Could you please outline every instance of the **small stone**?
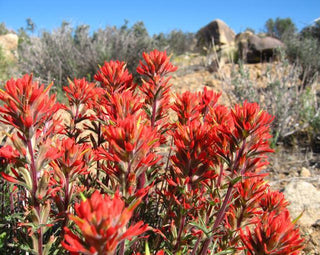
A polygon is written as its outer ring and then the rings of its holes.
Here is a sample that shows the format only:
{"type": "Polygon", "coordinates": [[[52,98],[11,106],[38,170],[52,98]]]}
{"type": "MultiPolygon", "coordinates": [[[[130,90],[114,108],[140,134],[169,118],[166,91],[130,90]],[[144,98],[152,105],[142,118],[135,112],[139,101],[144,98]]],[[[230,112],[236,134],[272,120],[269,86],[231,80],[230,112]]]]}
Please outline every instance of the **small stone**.
{"type": "Polygon", "coordinates": [[[310,170],[304,167],[302,167],[302,169],[300,173],[300,176],[303,177],[311,177],[311,173],[310,170]]]}
{"type": "Polygon", "coordinates": [[[286,198],[291,204],[288,206],[292,219],[294,219],[300,215],[303,211],[302,217],[300,218],[298,223],[305,226],[310,226],[316,223],[320,218],[320,191],[315,188],[312,184],[304,181],[292,181],[285,186],[284,192],[283,192],[286,198]]]}

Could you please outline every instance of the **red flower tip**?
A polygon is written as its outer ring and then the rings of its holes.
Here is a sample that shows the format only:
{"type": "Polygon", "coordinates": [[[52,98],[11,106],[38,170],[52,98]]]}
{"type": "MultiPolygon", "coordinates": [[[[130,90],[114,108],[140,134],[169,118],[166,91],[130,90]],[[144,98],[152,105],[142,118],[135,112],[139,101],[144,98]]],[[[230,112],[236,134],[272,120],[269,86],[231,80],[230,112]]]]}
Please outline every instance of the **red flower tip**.
{"type": "Polygon", "coordinates": [[[278,214],[275,211],[270,213],[268,212],[263,214],[257,222],[251,231],[247,226],[245,232],[241,230],[240,231],[241,240],[250,252],[250,254],[272,254],[276,255],[283,254],[294,254],[303,248],[303,244],[304,240],[300,236],[299,231],[290,220],[289,211],[285,210],[278,214]]]}
{"type": "Polygon", "coordinates": [[[103,66],[99,69],[98,73],[94,76],[94,79],[100,82],[101,82],[102,87],[106,89],[109,94],[113,94],[115,92],[121,92],[127,89],[134,90],[136,86],[137,85],[133,83],[133,78],[132,76],[126,68],[126,64],[124,62],[116,61],[112,61],[108,62],[105,62],[103,66]]]}
{"type": "MultiPolygon", "coordinates": [[[[32,76],[27,74],[21,78],[16,80],[12,79],[8,81],[5,86],[4,91],[0,90],[0,100],[4,102],[4,106],[0,107],[0,111],[3,115],[3,123],[11,125],[18,129],[24,134],[28,129],[30,131],[33,125],[35,128],[42,127],[47,120],[52,117],[52,115],[58,111],[59,107],[55,102],[55,96],[49,96],[49,90],[52,85],[49,85],[45,90],[44,85],[39,86],[39,83],[32,81],[32,76]]],[[[28,136],[32,136],[33,134],[28,133],[28,136]]]]}
{"type": "Polygon", "coordinates": [[[74,221],[79,228],[84,241],[79,237],[66,228],[66,232],[63,246],[70,251],[80,251],[92,254],[90,251],[104,251],[104,254],[113,254],[119,242],[125,239],[130,239],[143,233],[148,230],[148,226],[143,224],[141,221],[131,226],[127,226],[129,222],[136,204],[129,208],[125,208],[125,205],[117,192],[113,198],[106,195],[102,195],[96,190],[92,195],[92,196],[79,204],[75,205],[76,216],[74,215],[70,215],[70,219],[74,221]]]}
{"type": "Polygon", "coordinates": [[[139,66],[136,71],[140,74],[148,76],[150,78],[155,78],[160,76],[164,76],[170,72],[174,72],[178,69],[170,63],[170,57],[167,56],[166,51],[162,52],[159,51],[155,49],[155,50],[149,53],[143,53],[143,57],[145,62],[145,65],[141,60],[139,66]]]}

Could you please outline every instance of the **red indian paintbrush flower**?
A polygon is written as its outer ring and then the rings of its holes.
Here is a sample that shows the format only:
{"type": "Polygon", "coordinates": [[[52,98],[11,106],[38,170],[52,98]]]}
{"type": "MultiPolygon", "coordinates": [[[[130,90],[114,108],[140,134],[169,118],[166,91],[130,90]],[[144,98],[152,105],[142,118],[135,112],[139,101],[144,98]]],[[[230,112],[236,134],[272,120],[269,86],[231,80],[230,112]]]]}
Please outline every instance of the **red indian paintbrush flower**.
{"type": "Polygon", "coordinates": [[[247,249],[247,254],[261,254],[280,255],[284,255],[299,254],[299,252],[303,247],[303,240],[300,236],[299,231],[290,220],[289,211],[285,210],[278,214],[274,211],[265,213],[262,216],[255,225],[255,226],[251,231],[249,227],[246,227],[246,231],[240,230],[241,239],[247,249]]]}
{"type": "Polygon", "coordinates": [[[10,145],[7,145],[0,148],[0,158],[3,158],[10,162],[14,162],[19,156],[20,155],[18,151],[13,149],[10,145]]]}
{"type": "Polygon", "coordinates": [[[236,135],[239,137],[245,137],[251,134],[253,134],[260,137],[260,139],[269,139],[270,137],[269,130],[270,132],[270,125],[273,119],[271,115],[264,111],[260,109],[259,105],[256,103],[250,103],[245,101],[242,106],[236,105],[233,111],[232,110],[232,115],[237,133],[236,135]]]}
{"type": "Polygon", "coordinates": [[[141,114],[140,115],[144,113],[142,110],[143,105],[142,98],[130,91],[125,91],[121,93],[115,93],[110,96],[108,101],[106,104],[106,110],[108,115],[113,122],[118,122],[116,121],[120,119],[124,119],[128,116],[129,116],[137,114],[141,114]]]}
{"type": "Polygon", "coordinates": [[[75,204],[76,215],[70,215],[69,217],[78,227],[81,234],[81,238],[74,234],[69,229],[65,228],[66,232],[62,243],[63,247],[74,254],[78,254],[82,253],[86,254],[113,255],[119,243],[120,242],[126,239],[131,239],[136,236],[140,235],[148,230],[148,226],[144,225],[142,221],[137,222],[135,225],[127,226],[134,211],[140,200],[133,205],[126,208],[118,193],[112,198],[106,195],[102,195],[97,191],[95,191],[92,196],[79,204],[75,204]]]}
{"type": "Polygon", "coordinates": [[[204,89],[202,93],[199,93],[200,97],[200,103],[202,111],[201,113],[205,117],[209,110],[210,109],[216,105],[221,95],[221,93],[216,93],[211,90],[207,90],[207,87],[204,87],[204,89]]]}
{"type": "Polygon", "coordinates": [[[77,144],[74,139],[70,138],[66,138],[61,141],[56,141],[56,148],[58,149],[61,156],[57,158],[53,161],[50,164],[59,176],[68,176],[69,180],[72,181],[77,177],[77,175],[83,174],[87,174],[88,167],[86,164],[90,159],[90,154],[91,148],[86,144],[77,144]]]}
{"type": "Polygon", "coordinates": [[[140,65],[137,69],[137,73],[148,76],[150,78],[152,78],[156,76],[164,76],[169,73],[171,72],[175,72],[177,69],[177,67],[173,66],[171,62],[170,61],[170,57],[167,56],[166,52],[161,52],[155,49],[155,50],[149,53],[143,53],[143,57],[145,61],[146,65],[141,61],[140,60],[140,65]]]}
{"type": "Polygon", "coordinates": [[[101,86],[105,89],[106,89],[109,94],[113,94],[115,92],[121,92],[127,89],[134,90],[136,86],[137,85],[133,83],[133,78],[132,76],[126,68],[126,64],[124,62],[116,61],[112,61],[108,62],[105,62],[103,66],[99,69],[98,73],[94,76],[94,79],[100,82],[101,82],[101,86]]]}
{"type": "MultiPolygon", "coordinates": [[[[139,67],[137,68],[137,72],[142,75],[146,76],[147,80],[143,80],[143,84],[139,88],[145,96],[145,101],[146,107],[151,123],[151,127],[157,127],[159,133],[164,133],[167,128],[167,124],[164,123],[164,120],[167,116],[167,112],[170,107],[170,101],[169,94],[171,85],[169,83],[170,77],[165,79],[165,75],[178,69],[170,63],[170,57],[167,57],[166,52],[159,52],[158,50],[154,50],[148,54],[143,52],[143,57],[145,61],[146,65],[141,61],[139,67]]],[[[167,141],[163,135],[161,138],[161,143],[165,143],[167,141]]]]}
{"type": "Polygon", "coordinates": [[[210,155],[211,150],[211,146],[214,141],[212,140],[210,135],[211,131],[210,126],[204,124],[197,120],[195,120],[185,125],[181,125],[179,124],[173,133],[174,143],[176,147],[176,153],[170,158],[174,164],[174,169],[175,177],[179,176],[183,178],[189,177],[193,182],[198,182],[207,178],[211,178],[216,175],[212,168],[212,164],[214,163],[214,159],[210,155]]]}
{"type": "Polygon", "coordinates": [[[278,191],[273,191],[269,189],[262,197],[259,202],[262,209],[266,212],[280,212],[284,210],[289,204],[289,202],[285,199],[284,194],[278,191]]]}
{"type": "Polygon", "coordinates": [[[35,130],[42,126],[48,119],[52,118],[52,115],[60,108],[55,102],[55,95],[49,96],[49,90],[52,84],[45,89],[43,85],[39,86],[39,83],[32,81],[32,76],[27,74],[22,78],[16,80],[12,79],[8,81],[5,86],[5,91],[0,90],[0,100],[4,102],[4,106],[0,107],[0,111],[3,115],[3,123],[13,126],[29,137],[33,136],[35,130]]]}
{"type": "Polygon", "coordinates": [[[233,197],[233,202],[230,206],[225,218],[227,227],[234,230],[237,230],[244,225],[250,220],[257,215],[262,213],[259,203],[267,188],[269,187],[263,179],[262,177],[251,177],[249,178],[245,178],[241,181],[235,184],[235,191],[233,197]]]}
{"type": "Polygon", "coordinates": [[[88,102],[94,98],[96,94],[95,91],[95,83],[91,83],[87,82],[84,78],[82,79],[74,79],[74,81],[70,80],[69,81],[69,86],[67,86],[63,87],[64,90],[71,106],[74,105],[78,106],[82,104],[83,105],[87,104],[88,102]]]}
{"type": "Polygon", "coordinates": [[[136,180],[143,174],[144,174],[148,167],[155,165],[159,161],[161,157],[155,154],[152,150],[159,145],[159,138],[157,132],[149,126],[147,122],[141,122],[141,115],[130,115],[123,119],[118,119],[115,125],[111,125],[104,127],[103,134],[109,143],[109,148],[101,147],[97,149],[97,158],[107,160],[107,165],[102,166],[103,169],[120,183],[122,191],[131,193],[135,191],[136,180]],[[110,162],[114,162],[116,164],[110,164],[110,162]]]}
{"type": "Polygon", "coordinates": [[[175,101],[171,107],[177,114],[178,116],[178,120],[180,124],[185,125],[194,120],[197,119],[201,118],[201,115],[200,115],[202,108],[200,104],[200,100],[197,93],[191,93],[190,91],[186,91],[180,95],[176,93],[176,97],[175,101]]]}

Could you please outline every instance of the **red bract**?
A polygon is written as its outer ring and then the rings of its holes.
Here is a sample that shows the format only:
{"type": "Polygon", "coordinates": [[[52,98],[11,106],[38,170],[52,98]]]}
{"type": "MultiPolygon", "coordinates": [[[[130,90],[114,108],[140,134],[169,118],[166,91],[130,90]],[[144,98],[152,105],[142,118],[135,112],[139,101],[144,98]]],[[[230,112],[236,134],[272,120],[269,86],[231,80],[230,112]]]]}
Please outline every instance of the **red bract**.
{"type": "Polygon", "coordinates": [[[212,142],[214,142],[211,137],[211,130],[209,125],[203,124],[198,120],[194,120],[186,125],[180,125],[180,123],[172,134],[176,148],[175,154],[171,158],[174,164],[174,177],[179,177],[184,178],[189,177],[193,182],[198,182],[207,178],[211,178],[216,174],[211,168],[214,163],[214,159],[210,156],[212,142]]]}
{"type": "Polygon", "coordinates": [[[143,82],[142,86],[138,88],[145,94],[145,107],[149,117],[152,127],[159,127],[159,133],[162,133],[161,129],[166,128],[167,124],[163,122],[168,115],[168,110],[170,107],[170,102],[169,98],[170,86],[168,79],[160,79],[160,82],[157,83],[152,80],[148,80],[148,82],[143,82]]]}
{"type": "Polygon", "coordinates": [[[170,63],[170,57],[167,57],[167,56],[166,52],[161,52],[155,49],[155,50],[149,53],[143,53],[143,57],[145,61],[146,65],[141,61],[140,62],[139,67],[136,69],[139,74],[148,76],[149,78],[153,78],[156,76],[164,76],[170,72],[174,72],[178,69],[170,63]]]}
{"type": "Polygon", "coordinates": [[[187,91],[180,95],[178,94],[177,93],[175,101],[172,106],[171,108],[175,111],[178,116],[178,120],[180,124],[185,125],[194,120],[197,119],[201,118],[200,112],[201,114],[202,107],[200,103],[199,95],[196,93],[192,93],[189,91],[187,91]]]}
{"type": "Polygon", "coordinates": [[[186,124],[190,121],[202,118],[206,116],[209,110],[213,108],[216,104],[218,100],[222,93],[215,93],[211,90],[207,90],[205,86],[203,92],[193,93],[187,91],[180,95],[177,93],[175,101],[171,108],[177,113],[179,122],[182,124],[186,124]]]}
{"type": "Polygon", "coordinates": [[[51,162],[50,166],[51,165],[55,171],[60,177],[64,176],[65,179],[66,175],[69,179],[69,181],[74,181],[78,174],[87,174],[88,167],[86,164],[87,161],[89,164],[91,148],[86,144],[76,144],[74,139],[70,138],[66,138],[61,141],[56,141],[56,148],[58,149],[61,156],[51,162]],[[63,175],[59,174],[62,173],[63,175]]]}
{"type": "Polygon", "coordinates": [[[141,221],[129,227],[128,224],[135,208],[138,204],[138,202],[131,206],[126,208],[118,193],[115,194],[114,198],[110,198],[109,196],[100,194],[98,191],[95,191],[92,196],[79,204],[75,204],[75,209],[76,215],[70,215],[69,217],[78,227],[81,233],[83,240],[67,229],[62,245],[66,249],[74,254],[86,253],[85,254],[113,255],[118,245],[121,241],[135,237],[147,231],[148,227],[141,221]]]}
{"type": "Polygon", "coordinates": [[[248,224],[248,220],[253,219],[251,218],[262,213],[262,211],[259,205],[261,198],[268,187],[268,186],[265,182],[262,177],[249,177],[251,178],[246,178],[235,185],[234,202],[231,204],[226,216],[227,227],[237,231],[242,225],[248,224]]]}
{"type": "Polygon", "coordinates": [[[220,131],[226,133],[226,130],[229,134],[234,128],[234,125],[232,117],[231,112],[226,106],[220,105],[216,105],[218,106],[212,107],[210,108],[208,114],[207,114],[205,119],[208,124],[218,127],[220,131]]]}
{"type": "Polygon", "coordinates": [[[200,97],[200,105],[202,110],[201,110],[202,115],[205,116],[209,110],[210,109],[215,106],[219,99],[221,95],[221,93],[216,93],[211,90],[207,90],[207,87],[204,87],[204,91],[201,93],[199,93],[200,97]]]}
{"type": "Polygon", "coordinates": [[[10,145],[7,145],[0,148],[0,158],[4,158],[6,161],[10,162],[14,162],[19,156],[20,155],[18,151],[13,149],[10,145]]]}
{"type": "Polygon", "coordinates": [[[115,92],[121,92],[127,89],[134,90],[136,86],[133,82],[133,80],[132,76],[126,68],[126,64],[124,62],[116,61],[112,61],[108,62],[105,62],[103,66],[99,69],[98,73],[94,76],[94,79],[100,82],[101,82],[101,86],[105,89],[106,89],[109,94],[113,94],[115,92]]]}
{"type": "Polygon", "coordinates": [[[248,207],[254,207],[256,203],[257,204],[259,203],[260,199],[264,194],[265,190],[269,187],[268,186],[264,180],[260,177],[249,177],[251,178],[246,178],[242,181],[236,184],[235,186],[236,192],[237,197],[238,196],[244,206],[248,207]]]}
{"type": "Polygon", "coordinates": [[[232,110],[232,115],[237,133],[236,132],[237,137],[242,137],[244,138],[251,134],[257,135],[260,139],[268,139],[271,137],[269,133],[270,129],[270,125],[273,119],[273,117],[266,112],[261,110],[257,103],[249,103],[245,101],[242,106],[236,105],[233,111],[232,110]]]}
{"type": "MultiPolygon", "coordinates": [[[[138,73],[147,76],[146,82],[144,79],[142,86],[138,88],[144,93],[147,112],[149,116],[151,123],[151,127],[157,127],[159,133],[161,134],[165,131],[167,127],[167,123],[163,123],[163,121],[167,116],[167,112],[170,107],[170,102],[169,98],[170,86],[169,82],[170,78],[165,78],[165,75],[178,69],[170,63],[170,57],[167,57],[166,52],[160,52],[155,50],[149,53],[151,54],[143,53],[143,56],[146,63],[146,66],[140,60],[140,65],[137,69],[138,73]]],[[[164,135],[161,139],[161,143],[165,143],[164,135]]]]}
{"type": "Polygon", "coordinates": [[[273,211],[278,213],[286,209],[286,208],[289,204],[289,202],[285,199],[284,194],[278,191],[272,191],[269,189],[263,196],[260,200],[260,205],[263,210],[263,211],[268,212],[273,212],[273,211]]]}
{"type": "MultiPolygon", "coordinates": [[[[131,193],[134,191],[134,187],[137,179],[140,175],[144,174],[148,167],[155,165],[161,157],[155,154],[152,150],[159,145],[159,137],[155,130],[154,130],[146,123],[141,121],[141,116],[128,116],[124,119],[119,119],[114,125],[106,126],[103,131],[104,136],[109,143],[109,148],[104,148],[102,147],[97,150],[97,155],[98,159],[104,159],[117,163],[111,166],[108,162],[107,166],[103,166],[104,170],[115,178],[122,184],[121,188],[125,191],[131,193]]],[[[143,188],[144,184],[143,185],[139,188],[143,188]]]]}
{"type": "Polygon", "coordinates": [[[69,81],[69,86],[63,87],[64,90],[69,101],[70,106],[74,105],[78,106],[82,104],[83,105],[87,104],[88,102],[94,98],[96,94],[95,91],[95,83],[91,83],[87,82],[84,78],[82,79],[74,79],[74,81],[70,80],[69,81]]]}
{"type": "Polygon", "coordinates": [[[27,74],[22,78],[16,80],[12,79],[8,81],[5,86],[5,91],[1,90],[0,93],[0,100],[4,102],[4,106],[0,107],[0,111],[3,115],[3,119],[2,122],[13,126],[29,137],[33,137],[33,132],[44,124],[46,120],[52,118],[52,115],[60,108],[55,102],[55,95],[49,96],[49,89],[52,84],[45,89],[43,85],[39,86],[37,82],[32,82],[32,76],[27,74]]]}
{"type": "Polygon", "coordinates": [[[290,220],[290,216],[288,211],[284,210],[279,214],[276,212],[267,213],[263,214],[261,218],[251,231],[248,226],[245,231],[241,231],[241,239],[247,249],[247,254],[268,254],[272,255],[295,254],[299,254],[299,252],[303,247],[303,240],[300,236],[299,231],[290,220]]]}
{"type": "Polygon", "coordinates": [[[111,119],[114,123],[115,122],[119,119],[124,119],[128,116],[134,115],[139,113],[140,114],[142,119],[145,119],[146,116],[141,114],[145,113],[141,111],[143,106],[142,98],[134,94],[130,91],[125,91],[121,93],[115,93],[109,97],[109,101],[107,102],[106,109],[108,115],[111,119]]]}

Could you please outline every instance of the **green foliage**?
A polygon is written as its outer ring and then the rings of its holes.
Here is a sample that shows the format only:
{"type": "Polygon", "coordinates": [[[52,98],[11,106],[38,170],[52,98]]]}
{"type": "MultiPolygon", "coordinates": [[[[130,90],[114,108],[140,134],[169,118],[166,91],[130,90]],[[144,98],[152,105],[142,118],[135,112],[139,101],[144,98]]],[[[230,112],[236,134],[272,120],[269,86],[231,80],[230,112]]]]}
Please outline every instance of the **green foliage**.
{"type": "Polygon", "coordinates": [[[319,53],[320,49],[320,42],[316,39],[312,37],[305,37],[301,34],[292,36],[289,40],[285,40],[286,47],[286,51],[287,55],[291,62],[295,62],[302,66],[301,80],[302,78],[305,85],[313,80],[315,75],[320,71],[320,57],[319,53]]]}
{"type": "Polygon", "coordinates": [[[301,34],[304,38],[305,37],[317,39],[320,43],[320,20],[316,20],[315,23],[302,29],[301,34]]]}
{"type": "Polygon", "coordinates": [[[9,31],[6,26],[4,22],[1,22],[0,25],[0,35],[3,35],[9,33],[9,31]]]}
{"type": "Polygon", "coordinates": [[[18,230],[16,226],[19,221],[20,223],[24,216],[22,212],[22,204],[18,202],[13,198],[18,195],[17,189],[14,193],[13,189],[13,185],[7,183],[0,179],[0,199],[1,203],[0,208],[0,254],[22,254],[21,249],[22,251],[25,239],[20,229],[18,230]]]}
{"type": "Polygon", "coordinates": [[[173,53],[177,55],[180,55],[188,51],[192,51],[192,47],[194,44],[194,35],[191,33],[185,33],[180,30],[172,30],[168,36],[168,42],[169,52],[173,53]]]}
{"type": "Polygon", "coordinates": [[[292,21],[291,18],[281,18],[277,17],[275,20],[271,19],[271,18],[266,21],[265,26],[266,33],[271,36],[276,37],[283,40],[284,38],[289,36],[293,34],[297,31],[297,29],[295,25],[292,21]]]}
{"type": "Polygon", "coordinates": [[[275,145],[278,141],[284,141],[287,137],[302,131],[309,133],[311,138],[314,133],[320,132],[320,120],[319,113],[320,109],[317,102],[316,92],[313,81],[317,78],[316,76],[311,80],[305,81],[306,90],[302,89],[303,83],[301,80],[302,66],[290,64],[283,54],[280,62],[268,64],[261,73],[261,77],[263,84],[250,76],[250,69],[240,62],[238,68],[234,68],[231,73],[229,79],[225,81],[232,85],[226,92],[237,102],[247,100],[251,102],[259,102],[263,109],[267,109],[275,118],[272,125],[273,139],[272,143],[275,145]]]}
{"type": "Polygon", "coordinates": [[[125,25],[119,28],[115,27],[107,27],[104,29],[100,29],[91,35],[89,25],[81,25],[73,29],[67,22],[63,22],[61,26],[52,32],[44,31],[37,37],[26,37],[26,30],[20,31],[24,38],[20,43],[19,51],[20,63],[20,68],[23,73],[28,72],[33,72],[35,76],[42,77],[45,82],[50,83],[53,79],[59,87],[67,84],[67,78],[86,77],[91,81],[100,64],[103,65],[104,61],[108,61],[112,59],[119,59],[131,64],[127,67],[132,71],[137,66],[139,58],[143,51],[151,50],[152,46],[152,42],[143,23],[139,22],[135,24],[130,28],[125,25]]]}
{"type": "Polygon", "coordinates": [[[171,53],[175,55],[181,55],[187,52],[191,52],[194,51],[195,41],[195,35],[192,33],[184,32],[180,30],[173,30],[168,34],[160,33],[156,35],[153,36],[153,41],[155,48],[158,48],[162,50],[165,50],[171,54],[171,53]]]}
{"type": "Polygon", "coordinates": [[[0,44],[0,82],[2,82],[6,80],[8,80],[11,75],[11,71],[13,67],[14,63],[12,61],[8,60],[4,53],[3,49],[2,48],[0,44]]]}
{"type": "Polygon", "coordinates": [[[251,33],[255,34],[255,30],[253,28],[249,27],[248,26],[245,30],[245,32],[253,32],[251,33]]]}
{"type": "Polygon", "coordinates": [[[297,29],[295,25],[290,18],[276,18],[275,20],[271,19],[268,19],[265,24],[265,30],[267,34],[276,37],[280,39],[285,43],[286,47],[286,53],[291,63],[296,63],[302,67],[300,78],[303,80],[304,86],[309,83],[311,83],[314,78],[315,74],[320,71],[320,58],[319,54],[320,46],[320,21],[317,21],[313,24],[302,29],[300,33],[297,33],[297,29]]]}
{"type": "Polygon", "coordinates": [[[63,22],[59,28],[51,32],[43,31],[38,38],[28,35],[34,32],[35,26],[31,19],[28,19],[26,28],[19,29],[19,47],[20,67],[21,73],[33,72],[35,76],[41,77],[45,83],[50,83],[53,79],[59,87],[66,85],[68,78],[85,77],[89,80],[93,80],[94,75],[98,69],[106,61],[117,59],[128,63],[127,68],[134,73],[140,57],[143,51],[148,51],[154,48],[166,49],[170,53],[178,55],[190,50],[190,46],[193,39],[193,34],[180,31],[173,31],[166,35],[162,33],[151,38],[143,22],[138,22],[129,27],[127,21],[120,27],[107,27],[91,33],[89,25],[80,25],[74,28],[68,22],[63,22]]]}

